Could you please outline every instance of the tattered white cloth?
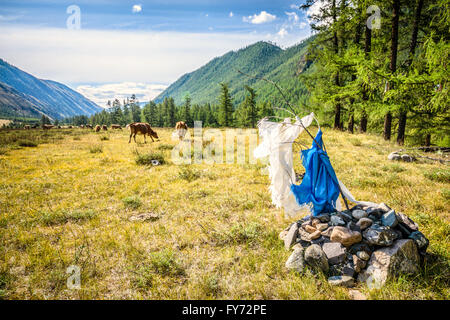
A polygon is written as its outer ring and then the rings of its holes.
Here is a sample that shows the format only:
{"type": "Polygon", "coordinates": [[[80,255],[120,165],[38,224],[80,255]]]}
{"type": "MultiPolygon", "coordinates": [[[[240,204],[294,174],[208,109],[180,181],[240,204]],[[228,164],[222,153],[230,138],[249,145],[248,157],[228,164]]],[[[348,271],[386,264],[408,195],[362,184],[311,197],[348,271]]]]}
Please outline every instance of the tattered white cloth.
{"type": "MultiPolygon", "coordinates": [[[[269,188],[271,192],[272,202],[277,208],[284,208],[286,215],[295,216],[305,209],[311,210],[311,204],[299,205],[296,200],[294,195],[291,190],[291,185],[296,182],[295,172],[293,166],[293,156],[292,145],[296,138],[303,132],[304,128],[309,127],[315,118],[313,113],[301,118],[296,117],[296,122],[291,123],[291,119],[287,118],[282,122],[272,122],[266,117],[259,121],[258,126],[259,132],[262,142],[254,149],[254,158],[262,158],[268,156],[269,160],[268,170],[271,183],[269,188]]],[[[346,198],[354,203],[373,207],[377,207],[377,203],[356,201],[344,184],[338,180],[342,193],[346,198]]],[[[342,209],[340,201],[336,201],[336,210],[340,211],[342,209]]]]}

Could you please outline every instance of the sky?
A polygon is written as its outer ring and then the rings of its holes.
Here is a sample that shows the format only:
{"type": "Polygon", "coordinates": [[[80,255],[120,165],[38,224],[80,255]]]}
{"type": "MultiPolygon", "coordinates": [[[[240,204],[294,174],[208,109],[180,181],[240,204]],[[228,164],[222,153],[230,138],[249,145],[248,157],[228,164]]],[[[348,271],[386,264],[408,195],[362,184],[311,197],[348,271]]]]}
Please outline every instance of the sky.
{"type": "Polygon", "coordinates": [[[104,107],[107,101],[114,98],[122,99],[134,93],[142,103],[154,98],[170,84],[184,74],[195,70],[215,57],[220,56],[231,50],[236,50],[261,40],[271,41],[284,48],[293,45],[310,36],[311,32],[307,15],[317,10],[317,6],[306,12],[298,9],[298,5],[305,1],[229,0],[225,1],[187,0],[155,1],[61,0],[37,0],[33,1],[15,0],[0,0],[0,58],[41,79],[49,79],[64,83],[104,107]]]}

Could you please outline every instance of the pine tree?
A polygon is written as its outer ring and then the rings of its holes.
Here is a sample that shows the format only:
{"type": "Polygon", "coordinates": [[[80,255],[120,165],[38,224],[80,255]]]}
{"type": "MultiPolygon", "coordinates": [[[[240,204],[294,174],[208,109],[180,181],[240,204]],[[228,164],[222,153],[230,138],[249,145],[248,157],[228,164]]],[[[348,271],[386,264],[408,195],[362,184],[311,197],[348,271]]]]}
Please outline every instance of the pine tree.
{"type": "Polygon", "coordinates": [[[221,89],[220,104],[219,123],[221,126],[228,127],[232,126],[233,116],[233,108],[230,95],[229,92],[228,85],[225,83],[221,83],[221,89]]]}

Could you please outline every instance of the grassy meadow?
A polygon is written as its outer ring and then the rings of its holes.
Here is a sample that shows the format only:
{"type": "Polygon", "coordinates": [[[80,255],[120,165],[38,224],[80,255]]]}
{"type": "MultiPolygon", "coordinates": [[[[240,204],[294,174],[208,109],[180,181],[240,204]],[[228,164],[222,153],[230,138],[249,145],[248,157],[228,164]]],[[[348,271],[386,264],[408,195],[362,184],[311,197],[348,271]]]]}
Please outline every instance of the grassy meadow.
{"type": "MultiPolygon", "coordinates": [[[[172,129],[156,129],[161,139],[152,143],[150,138],[144,145],[142,136],[137,136],[138,144],[128,142],[128,130],[95,133],[86,129],[56,129],[44,130],[0,130],[0,298],[5,299],[351,299],[349,289],[329,286],[325,276],[309,273],[298,275],[285,269],[284,264],[289,255],[278,235],[294,219],[287,219],[282,211],[271,206],[268,177],[264,172],[264,164],[195,164],[187,166],[174,165],[171,160],[171,149],[177,143],[171,139],[172,129]],[[68,289],[66,268],[74,264],[81,268],[81,289],[68,289]],[[159,166],[147,165],[149,160],[158,158],[165,163],[159,166]]],[[[387,161],[387,155],[400,147],[385,142],[379,136],[354,134],[324,129],[324,140],[336,173],[357,199],[386,203],[394,209],[405,213],[418,223],[421,231],[430,239],[429,253],[420,275],[397,278],[381,289],[369,290],[363,283],[354,288],[370,299],[449,299],[450,227],[449,223],[450,191],[450,171],[448,165],[427,161],[411,163],[387,161]]],[[[294,158],[297,173],[303,171],[297,151],[294,158]]],[[[311,139],[304,132],[298,140],[310,146],[311,139]]],[[[293,146],[298,151],[300,143],[293,146]]]]}

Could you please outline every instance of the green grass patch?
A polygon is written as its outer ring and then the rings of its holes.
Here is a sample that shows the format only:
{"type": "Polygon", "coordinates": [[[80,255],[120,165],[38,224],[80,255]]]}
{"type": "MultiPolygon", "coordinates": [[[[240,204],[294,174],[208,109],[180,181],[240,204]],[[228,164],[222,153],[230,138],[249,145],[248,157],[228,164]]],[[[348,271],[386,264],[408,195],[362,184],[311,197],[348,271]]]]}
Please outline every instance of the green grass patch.
{"type": "Polygon", "coordinates": [[[201,177],[201,172],[195,169],[194,169],[190,166],[182,166],[179,170],[178,174],[178,178],[181,179],[185,180],[189,182],[193,181],[201,177]]]}
{"type": "Polygon", "coordinates": [[[89,152],[94,154],[97,153],[102,153],[103,151],[103,146],[101,145],[93,145],[95,146],[90,146],[89,148],[89,152]]]}
{"type": "Polygon", "coordinates": [[[37,147],[38,145],[38,143],[34,141],[28,140],[20,140],[16,143],[20,146],[23,147],[37,147]]]}
{"type": "Polygon", "coordinates": [[[163,151],[168,150],[172,150],[174,147],[174,145],[168,144],[163,144],[165,143],[161,144],[156,148],[159,150],[163,151]]]}
{"type": "Polygon", "coordinates": [[[165,158],[163,153],[150,151],[152,152],[150,152],[145,154],[140,154],[138,153],[135,160],[136,164],[140,165],[144,165],[148,166],[149,165],[153,165],[151,161],[156,160],[161,164],[165,164],[166,162],[165,158]]]}
{"type": "Polygon", "coordinates": [[[135,209],[141,207],[142,203],[142,202],[139,196],[131,196],[123,199],[122,200],[123,203],[126,208],[135,209]]]}
{"type": "Polygon", "coordinates": [[[425,172],[424,175],[426,178],[432,181],[439,182],[450,183],[450,170],[438,169],[437,170],[433,170],[425,172]]]}
{"type": "Polygon", "coordinates": [[[73,222],[80,222],[93,219],[97,215],[94,211],[90,210],[79,210],[69,211],[63,210],[61,211],[56,211],[52,212],[50,211],[46,211],[42,212],[36,220],[41,224],[48,226],[64,224],[70,221],[73,222]]]}

